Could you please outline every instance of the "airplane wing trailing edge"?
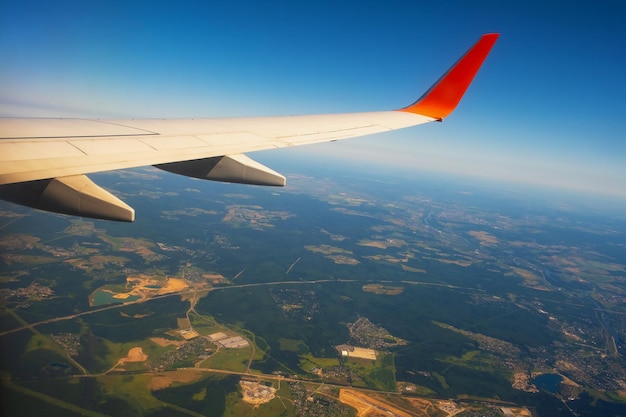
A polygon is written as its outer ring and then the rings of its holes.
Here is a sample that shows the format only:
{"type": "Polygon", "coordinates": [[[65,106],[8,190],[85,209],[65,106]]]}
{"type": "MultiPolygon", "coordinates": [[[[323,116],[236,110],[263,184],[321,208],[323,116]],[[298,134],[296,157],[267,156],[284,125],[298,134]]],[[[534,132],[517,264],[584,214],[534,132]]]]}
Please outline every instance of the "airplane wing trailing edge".
{"type": "Polygon", "coordinates": [[[141,166],[152,165],[169,172],[202,179],[260,185],[285,186],[285,177],[247,157],[242,153],[345,139],[398,129],[433,121],[440,121],[454,110],[500,34],[485,34],[420,98],[410,106],[394,111],[272,117],[187,119],[144,119],[110,120],[23,118],[0,118],[0,198],[38,209],[79,216],[120,221],[134,221],[134,209],[91,181],[85,174],[141,166]]]}

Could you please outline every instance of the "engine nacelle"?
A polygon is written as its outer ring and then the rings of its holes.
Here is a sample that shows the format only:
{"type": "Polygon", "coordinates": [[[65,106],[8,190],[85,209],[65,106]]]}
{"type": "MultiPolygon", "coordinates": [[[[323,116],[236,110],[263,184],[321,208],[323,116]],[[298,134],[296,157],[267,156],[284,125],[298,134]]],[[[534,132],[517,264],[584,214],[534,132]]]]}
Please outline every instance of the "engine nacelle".
{"type": "Polygon", "coordinates": [[[215,157],[154,165],[158,168],[170,172],[190,177],[208,180],[256,185],[277,186],[285,186],[287,178],[242,154],[215,157]]]}
{"type": "Polygon", "coordinates": [[[0,198],[11,202],[38,209],[59,213],[99,219],[131,222],[134,221],[135,213],[134,209],[110,193],[93,182],[86,175],[78,175],[42,180],[32,181],[3,185],[0,189],[0,198]]]}

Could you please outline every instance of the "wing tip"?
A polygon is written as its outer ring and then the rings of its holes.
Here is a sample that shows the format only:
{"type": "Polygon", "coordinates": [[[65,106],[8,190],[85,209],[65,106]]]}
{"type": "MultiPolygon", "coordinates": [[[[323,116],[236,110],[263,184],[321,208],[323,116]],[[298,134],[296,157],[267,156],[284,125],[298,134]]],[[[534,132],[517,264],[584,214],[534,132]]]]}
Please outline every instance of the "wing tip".
{"type": "Polygon", "coordinates": [[[415,102],[409,106],[398,110],[427,116],[439,121],[448,116],[455,109],[500,35],[500,33],[487,33],[482,35],[478,41],[434,84],[415,102]]]}

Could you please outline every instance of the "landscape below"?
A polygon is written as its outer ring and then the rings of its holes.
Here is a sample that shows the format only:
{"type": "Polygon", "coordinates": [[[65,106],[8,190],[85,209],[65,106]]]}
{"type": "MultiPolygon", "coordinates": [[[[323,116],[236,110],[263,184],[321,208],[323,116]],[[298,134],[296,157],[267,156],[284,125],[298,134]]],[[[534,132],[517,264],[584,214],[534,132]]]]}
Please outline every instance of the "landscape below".
{"type": "Polygon", "coordinates": [[[201,183],[148,168],[101,174],[97,180],[137,208],[138,220],[130,225],[52,215],[4,203],[0,205],[1,288],[0,339],[3,415],[24,416],[45,412],[49,416],[240,416],[329,416],[392,414],[403,416],[559,416],[626,415],[626,307],[626,219],[620,206],[537,190],[515,190],[429,177],[408,179],[397,176],[372,181],[339,171],[323,179],[296,172],[285,189],[201,183]]]}

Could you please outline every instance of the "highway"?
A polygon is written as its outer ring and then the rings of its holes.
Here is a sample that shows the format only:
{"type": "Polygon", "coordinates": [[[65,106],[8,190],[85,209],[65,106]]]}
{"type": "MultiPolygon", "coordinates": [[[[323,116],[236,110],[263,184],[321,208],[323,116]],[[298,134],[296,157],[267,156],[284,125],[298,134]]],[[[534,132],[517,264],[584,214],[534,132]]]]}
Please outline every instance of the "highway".
{"type": "MultiPolygon", "coordinates": [[[[174,296],[187,295],[196,295],[197,289],[171,293],[133,301],[112,305],[65,316],[56,317],[41,321],[32,323],[12,329],[0,332],[0,337],[21,331],[34,328],[43,325],[51,323],[75,319],[82,316],[93,314],[109,310],[126,307],[130,305],[142,303],[174,296]]],[[[340,280],[324,279],[326,280],[304,281],[299,280],[295,281],[281,281],[275,282],[253,283],[209,288],[201,290],[209,292],[233,289],[242,288],[264,286],[273,286],[289,284],[290,285],[312,285],[321,283],[336,282],[355,282],[358,280],[340,280]]],[[[7,311],[17,317],[10,309],[4,309],[7,311]]]]}

